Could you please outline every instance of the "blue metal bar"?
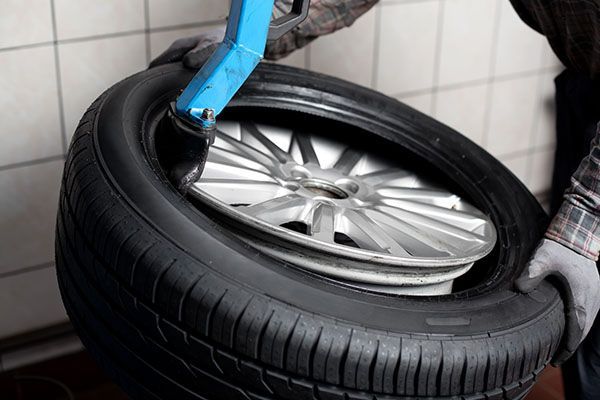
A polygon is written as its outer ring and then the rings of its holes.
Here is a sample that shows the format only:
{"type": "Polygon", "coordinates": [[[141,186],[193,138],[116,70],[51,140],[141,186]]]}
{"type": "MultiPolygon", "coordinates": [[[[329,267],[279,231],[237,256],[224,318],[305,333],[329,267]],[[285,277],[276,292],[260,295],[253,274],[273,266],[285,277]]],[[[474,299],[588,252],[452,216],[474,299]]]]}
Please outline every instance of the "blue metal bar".
{"type": "Polygon", "coordinates": [[[226,106],[261,61],[264,55],[274,3],[274,0],[232,0],[228,23],[225,38],[211,57],[188,85],[179,97],[176,103],[177,115],[184,116],[205,127],[213,125],[214,119],[226,106]],[[212,117],[206,119],[207,114],[212,117]],[[211,111],[205,114],[205,110],[211,111]]]}

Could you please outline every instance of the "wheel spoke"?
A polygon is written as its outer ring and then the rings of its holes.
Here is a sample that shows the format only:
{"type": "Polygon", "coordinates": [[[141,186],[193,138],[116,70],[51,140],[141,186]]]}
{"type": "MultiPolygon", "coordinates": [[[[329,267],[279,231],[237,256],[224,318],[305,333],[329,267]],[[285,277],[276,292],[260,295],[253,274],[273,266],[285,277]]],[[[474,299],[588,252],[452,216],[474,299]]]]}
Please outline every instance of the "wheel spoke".
{"type": "Polygon", "coordinates": [[[457,204],[460,200],[459,196],[443,191],[428,189],[385,186],[380,186],[376,191],[376,196],[383,198],[398,199],[430,204],[446,208],[450,208],[457,204]]]}
{"type": "Polygon", "coordinates": [[[273,182],[223,179],[202,179],[191,186],[191,190],[194,192],[206,193],[225,203],[232,205],[245,204],[253,204],[262,202],[289,194],[293,192],[273,182]]]}
{"type": "Polygon", "coordinates": [[[333,206],[326,203],[320,203],[314,208],[311,229],[312,238],[329,243],[334,243],[335,232],[336,210],[333,206]]]}
{"type": "Polygon", "coordinates": [[[314,202],[310,199],[299,196],[295,194],[288,194],[288,195],[267,200],[263,202],[242,208],[247,214],[255,217],[275,225],[281,225],[285,223],[297,221],[307,223],[310,219],[310,215],[314,206],[314,202]]]}
{"type": "Polygon", "coordinates": [[[391,168],[365,174],[359,176],[362,181],[372,186],[376,187],[384,184],[387,186],[396,186],[409,187],[413,185],[416,180],[415,176],[407,171],[401,169],[391,168]]]}
{"type": "Polygon", "coordinates": [[[249,134],[254,138],[260,142],[279,162],[284,163],[289,162],[293,160],[290,154],[284,151],[280,148],[262,133],[254,123],[250,122],[245,122],[241,125],[243,134],[245,132],[249,134]]]}
{"type": "Polygon", "coordinates": [[[449,255],[461,255],[462,251],[454,246],[450,243],[444,241],[419,227],[415,226],[410,223],[399,218],[393,214],[387,213],[388,209],[372,209],[366,211],[367,215],[387,226],[394,231],[393,236],[397,236],[401,238],[403,244],[411,246],[409,248],[413,256],[431,256],[433,253],[449,255]]]}
{"type": "Polygon", "coordinates": [[[268,173],[270,171],[267,167],[248,157],[239,153],[221,148],[216,147],[212,147],[208,154],[207,162],[211,162],[223,164],[228,165],[234,165],[245,168],[253,170],[260,171],[268,173]]]}
{"type": "Polygon", "coordinates": [[[468,231],[474,231],[478,228],[487,223],[488,219],[482,214],[475,215],[471,212],[467,212],[451,208],[447,208],[425,203],[413,201],[397,199],[381,199],[380,203],[386,206],[411,212],[413,214],[425,216],[468,231]]]}
{"type": "Polygon", "coordinates": [[[209,158],[206,163],[202,174],[202,178],[211,179],[222,179],[245,180],[250,180],[264,182],[277,182],[277,180],[271,175],[265,172],[225,162],[219,162],[209,158]]]}
{"type": "MultiPolygon", "coordinates": [[[[410,225],[410,232],[406,232],[412,235],[414,228],[428,236],[434,238],[439,242],[445,245],[440,249],[449,250],[453,255],[460,256],[466,254],[473,249],[481,246],[486,243],[486,238],[467,230],[446,223],[437,219],[396,208],[383,206],[379,206],[377,209],[385,214],[393,217],[398,221],[410,225]]],[[[393,227],[405,233],[405,225],[401,224],[394,224],[393,227]]]]}
{"type": "Polygon", "coordinates": [[[345,209],[341,217],[340,232],[345,234],[357,243],[360,248],[365,249],[389,253],[396,255],[410,255],[403,247],[372,219],[365,213],[349,209],[345,209]]]}
{"type": "Polygon", "coordinates": [[[294,132],[292,144],[295,141],[298,145],[304,164],[314,164],[318,166],[320,165],[319,161],[309,135],[301,132],[294,132]]]}
{"type": "Polygon", "coordinates": [[[350,148],[346,148],[334,165],[333,168],[339,171],[344,174],[348,175],[355,166],[360,160],[363,156],[363,153],[356,149],[350,148]]]}
{"type": "Polygon", "coordinates": [[[232,149],[231,150],[245,157],[248,157],[253,160],[273,171],[277,171],[280,164],[278,160],[254,148],[249,145],[227,135],[227,134],[222,133],[217,136],[217,139],[213,145],[214,148],[218,148],[222,145],[218,141],[221,140],[232,149]]]}

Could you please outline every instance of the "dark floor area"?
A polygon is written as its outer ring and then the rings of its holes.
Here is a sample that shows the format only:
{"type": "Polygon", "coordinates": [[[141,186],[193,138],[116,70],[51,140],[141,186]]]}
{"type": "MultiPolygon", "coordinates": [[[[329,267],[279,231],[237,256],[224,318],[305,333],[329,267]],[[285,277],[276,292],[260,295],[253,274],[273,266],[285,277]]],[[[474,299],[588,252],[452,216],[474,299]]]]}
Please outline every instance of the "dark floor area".
{"type": "Polygon", "coordinates": [[[0,374],[0,400],[127,400],[128,398],[116,385],[111,382],[91,358],[87,352],[82,352],[0,374]]]}
{"type": "MultiPolygon", "coordinates": [[[[126,400],[127,396],[107,378],[86,352],[82,352],[4,373],[0,375],[0,399],[5,400],[126,400]]],[[[526,400],[564,400],[560,369],[549,368],[541,375],[538,383],[526,400]]]]}

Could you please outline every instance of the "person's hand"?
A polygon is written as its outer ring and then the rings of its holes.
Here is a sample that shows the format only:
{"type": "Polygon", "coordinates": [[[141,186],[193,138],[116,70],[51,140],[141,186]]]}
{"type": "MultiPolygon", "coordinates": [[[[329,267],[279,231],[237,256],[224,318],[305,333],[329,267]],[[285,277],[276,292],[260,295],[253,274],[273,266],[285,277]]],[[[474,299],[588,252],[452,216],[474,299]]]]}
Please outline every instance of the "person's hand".
{"type": "Polygon", "coordinates": [[[153,68],[165,64],[182,61],[185,66],[189,68],[193,68],[197,69],[201,67],[215,50],[222,41],[225,35],[226,25],[220,25],[211,30],[202,33],[195,36],[179,39],[172,43],[169,48],[151,62],[148,68],[153,68]]]}
{"type": "Polygon", "coordinates": [[[554,363],[559,364],[563,362],[572,355],[590,330],[600,307],[600,279],[596,262],[550,239],[543,239],[535,251],[525,270],[516,282],[517,288],[522,292],[527,293],[533,290],[546,278],[551,275],[557,277],[563,285],[566,310],[566,337],[565,344],[561,352],[555,356],[554,363]]]}
{"type": "MultiPolygon", "coordinates": [[[[336,31],[342,28],[349,26],[358,18],[374,6],[380,0],[311,0],[309,14],[306,20],[276,41],[268,44],[265,53],[265,58],[269,60],[276,60],[282,58],[303,47],[319,37],[336,31]]],[[[206,61],[223,39],[226,27],[224,25],[214,30],[190,37],[177,40],[164,52],[150,63],[150,68],[169,63],[182,61],[186,67],[196,69],[201,68],[206,61]]],[[[294,0],[276,0],[273,17],[278,18],[287,14],[294,0]]]]}

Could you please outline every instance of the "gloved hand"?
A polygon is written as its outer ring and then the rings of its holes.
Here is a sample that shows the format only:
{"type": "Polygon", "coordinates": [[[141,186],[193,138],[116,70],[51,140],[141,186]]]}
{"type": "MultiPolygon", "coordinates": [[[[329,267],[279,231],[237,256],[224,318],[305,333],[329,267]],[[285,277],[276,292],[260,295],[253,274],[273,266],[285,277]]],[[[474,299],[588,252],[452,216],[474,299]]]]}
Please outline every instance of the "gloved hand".
{"type": "MultiPolygon", "coordinates": [[[[374,6],[380,0],[311,0],[308,18],[298,26],[273,43],[268,43],[265,53],[265,58],[269,60],[277,60],[308,44],[320,36],[334,32],[344,27],[350,26],[355,20],[374,6]]],[[[194,36],[177,40],[163,53],[150,63],[150,68],[173,62],[182,61],[186,67],[197,69],[201,67],[222,40],[225,32],[225,25],[217,29],[194,36]]],[[[287,13],[294,0],[276,0],[273,17],[278,18],[287,13]]]]}
{"type": "Polygon", "coordinates": [[[543,239],[535,251],[525,270],[517,280],[516,285],[519,290],[525,293],[531,292],[547,277],[551,275],[557,277],[564,286],[566,305],[566,339],[565,346],[561,352],[554,357],[554,363],[559,364],[565,361],[572,355],[590,330],[600,307],[600,279],[596,262],[550,239],[543,239]]]}
{"type": "Polygon", "coordinates": [[[169,48],[151,62],[148,68],[153,68],[165,64],[182,61],[186,67],[198,69],[203,65],[223,39],[225,34],[226,26],[223,24],[212,30],[204,32],[196,36],[179,39],[172,43],[169,48]]]}

